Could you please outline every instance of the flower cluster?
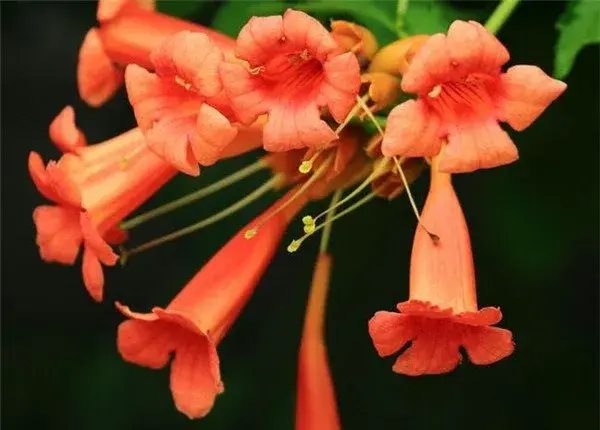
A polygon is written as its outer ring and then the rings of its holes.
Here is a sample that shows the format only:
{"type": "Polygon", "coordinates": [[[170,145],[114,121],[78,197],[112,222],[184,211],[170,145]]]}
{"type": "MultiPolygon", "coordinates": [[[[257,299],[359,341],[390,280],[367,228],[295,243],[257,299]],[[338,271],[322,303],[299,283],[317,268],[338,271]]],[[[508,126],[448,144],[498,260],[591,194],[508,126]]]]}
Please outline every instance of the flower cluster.
{"type": "Polygon", "coordinates": [[[502,71],[510,56],[504,46],[478,22],[455,21],[445,34],[409,36],[380,49],[374,36],[364,27],[345,21],[332,21],[330,30],[306,13],[290,9],[280,16],[253,17],[242,27],[236,40],[204,27],[155,12],[151,1],[100,0],[98,10],[99,26],[86,34],[79,56],[78,83],[81,98],[92,106],[100,106],[124,83],[138,126],[105,142],[90,145],[75,124],[74,110],[67,106],[49,126],[50,139],[64,155],[45,164],[35,151],[29,155],[29,172],[39,192],[54,204],[36,207],[33,215],[42,260],[73,265],[81,246],[84,287],[97,302],[103,300],[103,266],[111,266],[140,252],[211,225],[272,190],[288,190],[279,200],[230,239],[165,308],[155,306],[149,313],[137,313],[117,301],[116,306],[127,319],[118,326],[117,350],[127,362],[154,369],[170,366],[170,387],[177,409],[190,418],[205,417],[224,388],[217,349],[256,288],[290,223],[308,203],[334,194],[329,208],[316,216],[303,216],[304,235],[287,246],[292,253],[317,232],[322,230],[320,251],[316,264],[298,358],[297,429],[338,429],[340,424],[323,332],[329,278],[333,261],[327,247],[333,221],[375,198],[393,199],[405,192],[413,205],[418,222],[412,248],[409,299],[396,305],[398,312],[380,311],[368,322],[368,331],[379,356],[399,354],[392,370],[409,376],[450,372],[461,361],[460,346],[474,364],[490,364],[510,355],[514,349],[511,332],[495,326],[503,316],[497,307],[478,308],[472,252],[467,224],[452,183],[452,175],[511,163],[518,158],[517,148],[498,122],[506,122],[516,131],[528,127],[567,87],[534,66],[514,66],[502,71]],[[268,181],[235,204],[210,217],[165,236],[134,247],[126,247],[128,229],[238,182],[262,168],[272,172],[268,181]],[[178,173],[194,176],[221,160],[263,147],[265,153],[253,164],[187,196],[127,220],[132,213],[178,173]],[[422,215],[414,203],[409,186],[426,168],[430,168],[430,189],[422,215]],[[387,118],[373,114],[391,109],[387,118]],[[111,245],[119,245],[119,256],[111,245]]]}

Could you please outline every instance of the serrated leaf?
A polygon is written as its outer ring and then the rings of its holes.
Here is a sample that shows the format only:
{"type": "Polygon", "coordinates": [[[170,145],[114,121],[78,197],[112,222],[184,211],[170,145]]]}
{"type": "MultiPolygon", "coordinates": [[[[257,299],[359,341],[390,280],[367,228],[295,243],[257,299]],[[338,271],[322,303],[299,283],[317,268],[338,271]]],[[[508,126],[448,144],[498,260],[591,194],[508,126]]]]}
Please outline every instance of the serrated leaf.
{"type": "Polygon", "coordinates": [[[557,22],[557,28],[559,32],[559,36],[555,51],[554,75],[560,79],[566,77],[572,68],[579,52],[587,45],[600,43],[600,2],[597,0],[579,0],[569,4],[566,9],[557,22]]]}
{"type": "Polygon", "coordinates": [[[431,34],[441,32],[445,32],[453,21],[459,19],[465,20],[470,19],[480,20],[481,16],[480,11],[473,10],[467,11],[459,9],[453,6],[449,2],[442,0],[398,0],[396,11],[396,30],[399,37],[404,37],[408,35],[421,34],[431,34]]]}

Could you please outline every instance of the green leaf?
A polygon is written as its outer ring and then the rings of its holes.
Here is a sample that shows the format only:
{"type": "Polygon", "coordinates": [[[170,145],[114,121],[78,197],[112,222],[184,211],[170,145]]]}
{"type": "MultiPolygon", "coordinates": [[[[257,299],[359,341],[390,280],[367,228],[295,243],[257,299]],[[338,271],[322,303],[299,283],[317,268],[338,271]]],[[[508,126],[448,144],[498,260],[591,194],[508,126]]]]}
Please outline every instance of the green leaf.
{"type": "Polygon", "coordinates": [[[556,46],[555,53],[554,74],[557,78],[561,79],[567,76],[572,68],[578,53],[583,47],[587,45],[600,43],[600,2],[597,0],[582,0],[569,3],[565,12],[562,14],[557,23],[557,28],[559,32],[559,38],[556,46]]]}
{"type": "Polygon", "coordinates": [[[213,28],[235,38],[245,23],[253,16],[259,16],[280,14],[290,6],[281,0],[264,0],[260,2],[241,0],[230,0],[219,8],[213,20],[212,25],[213,28]]]}
{"type": "Polygon", "coordinates": [[[454,20],[459,19],[465,20],[470,19],[481,20],[482,14],[480,10],[462,10],[452,6],[449,2],[442,0],[398,0],[396,10],[396,22],[395,26],[398,37],[416,34],[431,34],[441,32],[445,32],[449,26],[454,20]]]}

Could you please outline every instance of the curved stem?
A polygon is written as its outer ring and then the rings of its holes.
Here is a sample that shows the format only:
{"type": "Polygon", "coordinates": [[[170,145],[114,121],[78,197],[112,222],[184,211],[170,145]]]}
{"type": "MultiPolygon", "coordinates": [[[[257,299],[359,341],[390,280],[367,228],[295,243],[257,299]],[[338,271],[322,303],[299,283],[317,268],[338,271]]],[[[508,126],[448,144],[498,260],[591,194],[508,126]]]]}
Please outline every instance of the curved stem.
{"type": "Polygon", "coordinates": [[[486,29],[492,33],[492,34],[496,34],[501,28],[510,16],[518,4],[519,4],[520,0],[502,0],[489,18],[485,24],[486,29]]]}

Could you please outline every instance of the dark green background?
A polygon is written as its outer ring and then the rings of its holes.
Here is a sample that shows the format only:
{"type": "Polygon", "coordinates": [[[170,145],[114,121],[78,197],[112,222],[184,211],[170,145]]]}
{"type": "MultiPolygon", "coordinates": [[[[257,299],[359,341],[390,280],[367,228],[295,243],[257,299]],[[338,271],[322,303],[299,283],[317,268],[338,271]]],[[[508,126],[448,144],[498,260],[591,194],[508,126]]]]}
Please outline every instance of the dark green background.
{"type": "MultiPolygon", "coordinates": [[[[528,131],[513,135],[520,149],[520,161],[504,168],[457,177],[456,186],[470,225],[475,253],[480,304],[501,306],[505,316],[502,326],[513,330],[517,348],[513,356],[488,368],[464,364],[449,375],[412,378],[391,373],[392,359],[379,359],[372,347],[365,325],[375,311],[390,308],[407,296],[408,261],[415,222],[405,199],[378,201],[335,224],[331,248],[335,261],[327,334],[332,367],[344,429],[402,428],[407,429],[571,429],[598,429],[598,242],[599,52],[596,46],[583,50],[568,80],[569,89],[528,131]]],[[[95,23],[95,3],[2,3],[2,419],[6,429],[51,428],[95,430],[146,429],[289,429],[293,427],[296,352],[317,241],[309,242],[293,257],[281,249],[251,302],[219,349],[226,390],[207,419],[192,422],[175,411],[168,388],[168,370],[153,371],[123,363],[115,348],[115,329],[121,318],[111,304],[116,298],[141,311],[155,304],[164,305],[226,239],[268,204],[266,200],[209,230],[133,258],[127,268],[107,270],[106,301],[95,305],[83,289],[78,269],[42,263],[37,254],[30,211],[43,202],[28,178],[25,159],[32,148],[47,158],[58,156],[47,136],[47,125],[65,104],[74,104],[81,127],[94,143],[130,128],[134,122],[123,93],[100,110],[90,109],[77,99],[75,76],[77,51],[86,30],[95,23]]],[[[552,25],[564,7],[563,2],[536,2],[524,3],[499,35],[512,53],[512,63],[533,63],[550,72],[556,33],[552,25]]],[[[135,231],[133,241],[138,243],[204,216],[244,195],[257,183],[251,180],[228,192],[135,231]]],[[[251,161],[252,156],[207,169],[200,179],[177,178],[149,206],[183,193],[251,161]]],[[[213,4],[195,12],[197,21],[207,22],[220,5],[213,4]]],[[[428,182],[421,178],[414,191],[423,200],[428,182]]]]}

